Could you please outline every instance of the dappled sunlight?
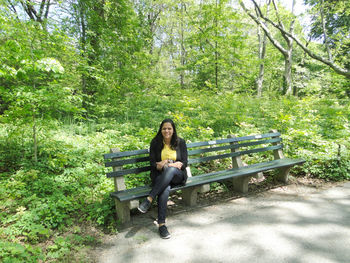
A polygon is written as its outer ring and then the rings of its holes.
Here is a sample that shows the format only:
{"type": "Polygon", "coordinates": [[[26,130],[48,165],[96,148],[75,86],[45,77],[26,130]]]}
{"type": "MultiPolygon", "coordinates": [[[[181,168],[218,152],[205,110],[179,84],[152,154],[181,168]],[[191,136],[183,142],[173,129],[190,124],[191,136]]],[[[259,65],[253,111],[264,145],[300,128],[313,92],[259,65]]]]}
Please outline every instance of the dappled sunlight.
{"type": "Polygon", "coordinates": [[[99,262],[112,262],[113,255],[128,262],[154,262],[166,258],[168,262],[295,262],[299,263],[322,262],[345,262],[350,256],[348,248],[350,244],[350,215],[348,205],[348,198],[350,194],[350,185],[348,182],[347,187],[336,187],[323,192],[316,192],[305,195],[300,194],[292,196],[289,192],[284,194],[279,192],[270,191],[259,197],[249,196],[207,206],[194,208],[170,215],[168,221],[168,228],[173,237],[169,240],[160,240],[158,235],[156,226],[151,224],[150,217],[143,217],[144,226],[133,227],[118,234],[114,241],[115,246],[108,249],[103,250],[99,262]]]}

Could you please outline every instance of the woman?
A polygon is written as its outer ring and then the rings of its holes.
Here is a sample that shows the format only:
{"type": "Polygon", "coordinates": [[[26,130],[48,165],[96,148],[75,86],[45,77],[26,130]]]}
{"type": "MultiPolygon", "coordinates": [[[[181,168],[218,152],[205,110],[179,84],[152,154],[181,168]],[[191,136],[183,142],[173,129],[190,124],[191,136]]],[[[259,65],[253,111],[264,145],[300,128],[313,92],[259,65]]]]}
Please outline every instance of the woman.
{"type": "Polygon", "coordinates": [[[145,214],[150,207],[153,200],[158,196],[158,223],[160,236],[166,239],[171,237],[165,225],[165,221],[167,208],[167,203],[170,191],[171,188],[178,185],[184,185],[187,180],[187,175],[186,170],[188,159],[187,149],[185,141],[181,138],[177,136],[175,125],[171,119],[164,119],[162,122],[156,135],[151,142],[150,147],[150,159],[151,169],[152,189],[147,197],[139,206],[139,211],[145,214]]]}

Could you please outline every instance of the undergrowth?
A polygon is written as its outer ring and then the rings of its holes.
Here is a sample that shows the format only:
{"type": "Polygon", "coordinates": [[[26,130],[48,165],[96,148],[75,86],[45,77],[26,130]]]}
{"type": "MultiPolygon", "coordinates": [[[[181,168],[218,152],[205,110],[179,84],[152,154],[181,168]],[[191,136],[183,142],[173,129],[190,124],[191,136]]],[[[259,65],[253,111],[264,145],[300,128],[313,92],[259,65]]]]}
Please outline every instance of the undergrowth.
{"type": "MultiPolygon", "coordinates": [[[[350,109],[348,105],[329,98],[310,98],[302,99],[279,97],[253,98],[226,92],[218,94],[200,91],[173,91],[171,97],[157,90],[146,94],[134,94],[123,101],[116,101],[114,106],[105,107],[96,120],[77,121],[67,118],[40,125],[38,136],[38,162],[33,161],[32,127],[0,124],[0,262],[69,262],[80,261],[73,256],[82,248],[98,242],[98,238],[87,235],[80,230],[80,225],[91,224],[104,231],[116,232],[118,224],[115,217],[114,203],[108,195],[113,189],[113,183],[104,174],[109,170],[104,167],[102,155],[109,152],[109,148],[118,148],[122,151],[147,148],[162,119],[170,117],[176,122],[179,135],[189,142],[224,138],[229,134],[242,135],[266,133],[272,129],[281,131],[284,141],[284,152],[286,156],[306,159],[305,165],[293,169],[293,174],[306,175],[331,180],[342,180],[349,179],[350,169],[349,143],[346,136],[350,133],[349,125],[350,109]]],[[[130,177],[127,181],[128,187],[138,185],[149,179],[130,177]]]]}

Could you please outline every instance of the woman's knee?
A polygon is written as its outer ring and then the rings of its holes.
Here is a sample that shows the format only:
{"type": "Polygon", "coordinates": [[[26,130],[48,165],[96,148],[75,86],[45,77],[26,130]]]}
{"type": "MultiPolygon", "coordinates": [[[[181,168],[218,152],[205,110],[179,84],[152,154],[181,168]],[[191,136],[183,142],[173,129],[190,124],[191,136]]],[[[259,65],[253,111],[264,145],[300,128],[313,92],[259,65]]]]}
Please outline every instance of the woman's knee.
{"type": "Polygon", "coordinates": [[[169,176],[173,177],[174,175],[178,173],[179,169],[174,167],[169,167],[164,171],[164,175],[168,177],[169,176]]]}

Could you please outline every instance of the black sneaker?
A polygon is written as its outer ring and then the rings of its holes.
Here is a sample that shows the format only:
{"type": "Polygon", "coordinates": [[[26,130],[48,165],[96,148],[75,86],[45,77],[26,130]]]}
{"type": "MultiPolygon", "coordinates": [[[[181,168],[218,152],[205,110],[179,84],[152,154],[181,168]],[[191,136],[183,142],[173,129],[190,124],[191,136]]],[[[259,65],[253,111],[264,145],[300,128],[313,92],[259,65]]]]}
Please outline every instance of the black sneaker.
{"type": "Polygon", "coordinates": [[[159,226],[159,233],[161,238],[165,239],[169,239],[171,236],[167,229],[168,228],[164,225],[163,224],[160,228],[159,226]]]}
{"type": "Polygon", "coordinates": [[[147,198],[139,205],[138,210],[142,213],[146,213],[150,207],[151,205],[151,203],[147,198]]]}

